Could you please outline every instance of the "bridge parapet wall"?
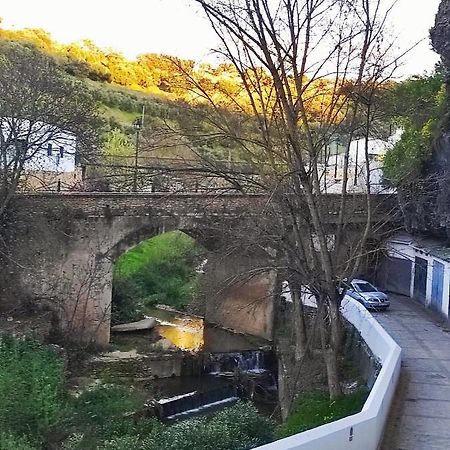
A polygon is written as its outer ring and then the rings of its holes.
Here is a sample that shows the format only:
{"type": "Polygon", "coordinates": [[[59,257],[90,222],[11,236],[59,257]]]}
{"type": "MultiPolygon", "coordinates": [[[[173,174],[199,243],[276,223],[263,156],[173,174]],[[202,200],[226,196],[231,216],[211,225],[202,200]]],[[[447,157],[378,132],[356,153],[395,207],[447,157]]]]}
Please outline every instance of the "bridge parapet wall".
{"type": "MultiPolygon", "coordinates": [[[[267,215],[268,207],[272,206],[268,195],[258,194],[240,194],[171,193],[115,193],[87,192],[58,193],[51,192],[47,193],[25,194],[17,197],[17,204],[22,208],[26,208],[31,212],[41,213],[46,212],[57,215],[69,210],[79,218],[92,217],[125,216],[147,216],[152,210],[162,215],[197,216],[238,216],[245,213],[250,214],[259,214],[264,209],[267,215]]],[[[344,221],[352,223],[360,223],[367,221],[367,196],[362,194],[347,194],[344,221]]],[[[385,219],[392,220],[392,214],[397,208],[396,195],[374,194],[370,196],[372,211],[372,221],[379,221],[385,219]]],[[[318,201],[325,221],[336,224],[341,204],[341,196],[337,194],[322,195],[318,201]]],[[[302,209],[301,213],[305,213],[306,203],[302,209]]]]}

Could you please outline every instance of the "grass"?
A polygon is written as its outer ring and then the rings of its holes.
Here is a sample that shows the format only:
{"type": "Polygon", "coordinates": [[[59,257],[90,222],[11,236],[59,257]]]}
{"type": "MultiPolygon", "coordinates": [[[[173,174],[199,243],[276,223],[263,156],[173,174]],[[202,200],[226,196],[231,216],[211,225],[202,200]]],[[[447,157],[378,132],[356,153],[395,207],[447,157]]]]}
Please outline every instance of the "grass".
{"type": "Polygon", "coordinates": [[[120,109],[106,106],[102,106],[104,118],[105,117],[108,119],[112,118],[118,123],[123,126],[132,127],[133,122],[136,118],[141,117],[139,113],[125,111],[120,109]]]}
{"type": "Polygon", "coordinates": [[[6,439],[6,433],[11,433],[17,436],[21,436],[32,432],[34,438],[38,441],[45,439],[54,432],[61,422],[65,414],[67,406],[67,398],[64,383],[64,371],[63,362],[54,351],[31,340],[20,340],[3,334],[0,338],[0,396],[1,400],[0,413],[0,431],[3,432],[2,439],[6,439]]]}
{"type": "Polygon", "coordinates": [[[304,394],[297,402],[295,406],[294,411],[283,424],[279,425],[276,430],[276,435],[278,439],[282,438],[311,429],[316,427],[360,412],[369,393],[365,389],[361,389],[350,394],[345,395],[333,401],[329,399],[328,393],[320,391],[304,394]]]}
{"type": "Polygon", "coordinates": [[[21,340],[8,336],[0,336],[0,392],[1,396],[0,417],[0,450],[36,450],[44,448],[60,448],[64,450],[127,450],[131,448],[138,450],[245,450],[260,445],[273,439],[273,425],[271,421],[259,415],[254,406],[244,403],[239,403],[212,416],[186,420],[170,426],[136,413],[142,409],[144,400],[136,391],[125,386],[113,385],[101,385],[84,392],[77,398],[70,396],[64,385],[64,368],[61,358],[50,348],[28,340],[21,340]]]}
{"type": "Polygon", "coordinates": [[[156,304],[164,304],[182,309],[192,301],[197,286],[198,278],[195,268],[202,251],[192,238],[183,233],[175,231],[163,234],[143,242],[120,257],[115,266],[113,284],[113,301],[112,318],[115,323],[139,319],[146,307],[156,304]]]}

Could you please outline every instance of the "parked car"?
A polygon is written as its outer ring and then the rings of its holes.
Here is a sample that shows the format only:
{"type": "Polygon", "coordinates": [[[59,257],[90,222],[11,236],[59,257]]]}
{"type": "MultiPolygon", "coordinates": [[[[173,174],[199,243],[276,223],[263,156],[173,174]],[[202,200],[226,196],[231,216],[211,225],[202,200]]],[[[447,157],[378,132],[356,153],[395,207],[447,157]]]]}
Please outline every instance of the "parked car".
{"type": "Polygon", "coordinates": [[[346,295],[348,295],[362,304],[368,309],[373,309],[377,310],[389,308],[390,302],[388,296],[384,293],[380,291],[370,283],[364,280],[360,279],[353,279],[350,284],[350,287],[346,291],[346,295]]]}

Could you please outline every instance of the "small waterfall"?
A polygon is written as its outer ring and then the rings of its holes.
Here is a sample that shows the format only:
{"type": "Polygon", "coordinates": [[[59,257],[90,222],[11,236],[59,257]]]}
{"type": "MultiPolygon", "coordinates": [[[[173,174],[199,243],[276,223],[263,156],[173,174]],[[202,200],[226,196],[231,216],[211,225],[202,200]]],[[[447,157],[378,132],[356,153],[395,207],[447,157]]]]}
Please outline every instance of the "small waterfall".
{"type": "Polygon", "coordinates": [[[240,372],[247,373],[254,373],[256,374],[266,372],[267,370],[265,363],[265,356],[263,351],[257,350],[259,351],[249,351],[229,353],[221,353],[211,354],[208,360],[205,361],[204,373],[219,374],[240,372]]]}
{"type": "Polygon", "coordinates": [[[157,416],[162,420],[171,421],[182,419],[212,411],[234,403],[238,401],[236,388],[230,385],[221,388],[200,392],[196,391],[181,395],[165,399],[161,399],[154,403],[157,416]]]}

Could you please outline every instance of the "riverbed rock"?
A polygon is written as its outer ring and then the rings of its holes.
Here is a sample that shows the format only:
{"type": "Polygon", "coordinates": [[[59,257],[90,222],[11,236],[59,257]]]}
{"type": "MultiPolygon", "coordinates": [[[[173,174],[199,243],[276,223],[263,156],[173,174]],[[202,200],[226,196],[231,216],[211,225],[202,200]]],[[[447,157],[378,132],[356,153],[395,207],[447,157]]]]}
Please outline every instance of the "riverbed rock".
{"type": "Polygon", "coordinates": [[[145,319],[135,322],[117,325],[110,328],[114,332],[129,332],[147,330],[154,328],[157,324],[157,320],[153,318],[145,318],[145,319]]]}
{"type": "Polygon", "coordinates": [[[165,338],[161,339],[154,344],[153,343],[153,348],[157,351],[164,351],[175,350],[178,348],[168,339],[165,338]]]}

